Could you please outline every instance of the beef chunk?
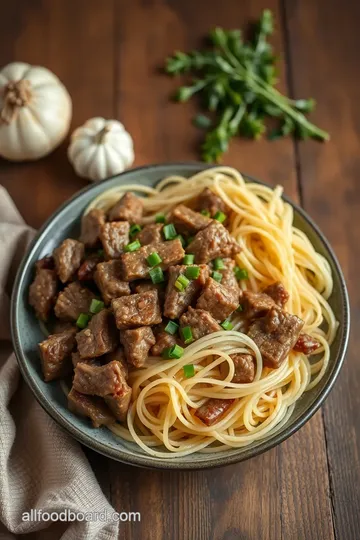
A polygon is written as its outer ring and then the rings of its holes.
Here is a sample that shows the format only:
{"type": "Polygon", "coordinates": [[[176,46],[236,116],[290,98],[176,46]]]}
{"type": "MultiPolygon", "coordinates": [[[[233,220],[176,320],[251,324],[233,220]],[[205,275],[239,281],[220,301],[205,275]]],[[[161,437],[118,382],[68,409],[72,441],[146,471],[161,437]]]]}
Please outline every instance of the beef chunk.
{"type": "Polygon", "coordinates": [[[122,381],[122,386],[118,393],[114,395],[105,396],[104,399],[106,403],[111,410],[114,415],[119,422],[125,422],[131,399],[132,392],[132,388],[125,382],[127,381],[122,381]]]}
{"type": "Polygon", "coordinates": [[[87,248],[93,248],[97,246],[100,242],[100,233],[101,229],[105,222],[105,214],[103,210],[94,208],[82,217],[81,226],[81,230],[80,241],[84,243],[87,248]]]}
{"type": "Polygon", "coordinates": [[[150,244],[157,243],[162,241],[162,235],[161,233],[164,225],[155,223],[156,224],[151,224],[145,225],[143,229],[137,234],[136,238],[138,239],[142,246],[150,244]]]}
{"type": "Polygon", "coordinates": [[[196,207],[196,209],[200,211],[203,210],[208,210],[212,218],[218,211],[224,212],[223,213],[227,214],[230,210],[222,199],[208,188],[205,188],[198,197],[196,207]]]}
{"type": "Polygon", "coordinates": [[[193,253],[195,256],[195,263],[206,263],[217,257],[234,257],[241,249],[237,243],[230,235],[226,228],[220,223],[216,221],[212,221],[206,228],[198,232],[193,240],[189,245],[186,250],[187,253],[193,253]]]}
{"type": "Polygon", "coordinates": [[[221,285],[226,288],[230,291],[238,298],[242,297],[242,292],[239,286],[236,278],[234,273],[234,269],[236,264],[234,260],[226,258],[228,259],[224,259],[225,269],[221,270],[218,270],[222,275],[221,285]]]}
{"type": "Polygon", "coordinates": [[[209,270],[207,265],[200,265],[200,274],[198,279],[192,280],[190,282],[184,291],[180,291],[175,287],[175,283],[180,274],[184,274],[186,269],[191,266],[180,265],[178,266],[173,266],[169,268],[168,277],[168,282],[166,290],[164,309],[164,315],[171,319],[178,319],[196,299],[202,287],[205,283],[209,275],[209,270]]]}
{"type": "Polygon", "coordinates": [[[190,326],[192,330],[192,334],[194,339],[195,340],[199,339],[204,336],[222,329],[213,317],[208,312],[201,309],[194,309],[191,307],[189,307],[187,312],[182,315],[180,319],[180,323],[181,327],[190,326]]]}
{"type": "Polygon", "coordinates": [[[59,247],[55,249],[53,254],[55,262],[56,269],[59,277],[62,282],[65,283],[70,280],[73,275],[79,268],[84,255],[84,245],[83,243],[73,239],[65,239],[59,247]]]}
{"type": "Polygon", "coordinates": [[[123,281],[120,279],[121,271],[121,263],[117,260],[110,261],[98,264],[94,276],[95,281],[99,289],[106,304],[110,303],[111,299],[130,294],[130,287],[128,282],[123,281]]]}
{"type": "Polygon", "coordinates": [[[243,293],[241,302],[244,316],[249,319],[263,316],[275,305],[274,301],[271,297],[264,293],[256,293],[249,291],[244,291],[243,293]]]}
{"type": "Polygon", "coordinates": [[[150,327],[144,326],[139,328],[124,330],[120,332],[120,340],[124,347],[125,355],[128,362],[138,368],[144,366],[146,360],[150,349],[155,343],[155,337],[150,327]]]}
{"type": "Polygon", "coordinates": [[[266,294],[272,298],[276,304],[282,308],[283,307],[284,307],[287,302],[289,298],[289,294],[286,290],[282,283],[278,281],[270,285],[263,290],[263,293],[266,294]]]}
{"type": "Polygon", "coordinates": [[[288,314],[279,308],[274,306],[270,310],[265,317],[257,320],[250,326],[248,334],[251,339],[256,343],[262,355],[265,366],[272,368],[278,368],[288,355],[290,351],[294,346],[297,340],[304,323],[301,319],[294,315],[288,314]]]}
{"type": "Polygon", "coordinates": [[[50,270],[54,270],[55,268],[55,262],[53,257],[51,256],[46,256],[41,259],[37,261],[36,261],[35,265],[36,271],[43,269],[50,270]]]}
{"type": "Polygon", "coordinates": [[[46,382],[65,376],[71,372],[71,354],[75,347],[75,335],[76,329],[65,332],[51,335],[39,344],[40,354],[44,378],[46,382]]]}
{"type": "Polygon", "coordinates": [[[112,313],[108,309],[104,309],[92,317],[87,327],[76,335],[76,339],[78,346],[78,350],[82,358],[94,358],[115,350],[118,344],[117,334],[112,313]]]}
{"type": "Polygon", "coordinates": [[[208,278],[202,293],[197,301],[196,308],[207,311],[218,321],[222,321],[229,317],[234,310],[239,306],[239,298],[220,283],[211,278],[208,278]]]}
{"type": "Polygon", "coordinates": [[[173,222],[176,228],[179,233],[188,234],[195,234],[209,225],[211,221],[211,219],[199,213],[194,211],[187,207],[183,205],[179,205],[173,209],[170,216],[168,221],[173,222]]]}
{"type": "Polygon", "coordinates": [[[162,319],[157,291],[149,291],[147,292],[122,297],[112,300],[112,308],[114,312],[117,327],[120,329],[136,328],[142,326],[149,326],[160,323],[162,319]]]}
{"type": "Polygon", "coordinates": [[[128,192],[120,199],[110,211],[108,216],[110,221],[127,221],[132,224],[139,223],[141,220],[143,212],[143,203],[142,199],[130,192],[128,192]]]}
{"type": "Polygon", "coordinates": [[[61,333],[65,331],[73,330],[77,331],[77,327],[73,324],[71,322],[62,320],[56,319],[51,333],[54,334],[61,333]]]}
{"type": "Polygon", "coordinates": [[[81,265],[78,271],[77,276],[79,281],[94,281],[94,275],[96,268],[97,264],[101,263],[102,257],[97,254],[90,254],[84,261],[81,265]]]}
{"type": "Polygon", "coordinates": [[[204,423],[208,426],[210,426],[217,422],[225,413],[230,407],[234,401],[234,399],[222,399],[212,398],[207,401],[200,407],[196,410],[195,415],[204,423]]]}
{"type": "Polygon", "coordinates": [[[113,361],[102,366],[96,366],[82,362],[78,362],[74,371],[73,388],[77,391],[85,394],[103,397],[110,394],[117,394],[121,389],[123,382],[123,376],[117,361],[113,361]]]}
{"type": "Polygon", "coordinates": [[[293,348],[295,351],[303,353],[306,355],[309,355],[316,351],[321,345],[320,342],[308,334],[304,333],[301,333],[298,338],[293,348]]]}
{"type": "MultiPolygon", "coordinates": [[[[239,353],[229,355],[233,361],[235,370],[234,375],[231,382],[238,383],[250,383],[254,380],[255,374],[255,363],[254,358],[251,354],[239,353]]],[[[228,373],[228,364],[224,362],[221,366],[221,371],[224,377],[226,377],[228,373]]]]}
{"type": "Polygon", "coordinates": [[[108,353],[100,358],[102,364],[105,364],[114,361],[118,362],[119,367],[123,377],[126,381],[128,378],[128,366],[127,362],[125,358],[125,354],[124,349],[120,346],[113,352],[108,353]]]}
{"type": "Polygon", "coordinates": [[[152,282],[148,281],[141,281],[135,286],[134,291],[136,293],[140,293],[150,291],[157,291],[158,293],[160,305],[162,306],[164,302],[165,296],[165,285],[164,283],[154,284],[152,282]]]}
{"type": "Polygon", "coordinates": [[[97,360],[92,358],[81,358],[79,352],[75,351],[77,352],[73,352],[71,356],[72,362],[73,367],[75,368],[78,363],[81,362],[93,365],[96,365],[97,360]]]}
{"type": "Polygon", "coordinates": [[[182,260],[185,254],[180,240],[178,239],[157,243],[144,246],[136,251],[123,254],[120,259],[122,266],[122,278],[127,281],[132,281],[138,279],[148,278],[150,267],[146,260],[149,255],[154,252],[158,253],[162,260],[162,262],[159,266],[164,270],[182,260]]]}
{"type": "Polygon", "coordinates": [[[180,344],[180,340],[175,336],[168,333],[164,330],[165,326],[163,323],[154,329],[154,331],[156,342],[153,346],[150,353],[154,356],[161,356],[162,352],[167,348],[171,348],[174,345],[178,343],[180,344]]]}
{"type": "Polygon", "coordinates": [[[103,425],[110,425],[115,423],[115,418],[101,398],[88,396],[77,392],[73,387],[68,394],[68,406],[69,410],[77,415],[87,417],[91,419],[94,427],[97,428],[103,425]]]}
{"type": "Polygon", "coordinates": [[[113,223],[106,223],[101,227],[100,237],[105,253],[106,258],[107,260],[119,258],[123,251],[124,246],[129,243],[129,232],[130,226],[128,222],[115,222],[113,223]]]}
{"type": "Polygon", "coordinates": [[[57,278],[56,273],[54,270],[43,268],[39,268],[36,272],[35,278],[29,289],[29,303],[35,310],[37,317],[43,321],[47,321],[51,310],[55,303],[57,292],[57,278]]]}
{"type": "Polygon", "coordinates": [[[78,282],[72,282],[61,292],[59,294],[55,306],[55,315],[60,319],[71,321],[76,321],[81,313],[87,313],[89,310],[91,302],[96,296],[88,289],[84,287],[78,282]]]}

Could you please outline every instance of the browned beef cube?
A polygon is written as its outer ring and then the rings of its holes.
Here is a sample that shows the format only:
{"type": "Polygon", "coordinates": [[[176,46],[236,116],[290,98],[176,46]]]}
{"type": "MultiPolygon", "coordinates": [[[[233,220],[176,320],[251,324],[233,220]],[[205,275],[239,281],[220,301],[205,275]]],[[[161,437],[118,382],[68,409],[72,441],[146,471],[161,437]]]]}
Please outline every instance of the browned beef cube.
{"type": "Polygon", "coordinates": [[[161,233],[164,225],[155,223],[156,224],[151,224],[145,225],[143,229],[137,234],[136,238],[138,239],[142,246],[150,244],[157,243],[162,241],[162,235],[161,233]]]}
{"type": "Polygon", "coordinates": [[[40,354],[44,379],[47,382],[65,376],[71,372],[71,354],[75,347],[75,330],[66,331],[65,332],[51,335],[39,344],[40,354]]]}
{"type": "Polygon", "coordinates": [[[164,302],[165,296],[165,283],[154,284],[150,281],[141,281],[136,284],[134,291],[136,293],[140,293],[150,291],[157,291],[158,293],[160,305],[162,306],[164,302]]]}
{"type": "Polygon", "coordinates": [[[228,318],[239,305],[239,298],[220,283],[211,278],[208,278],[201,294],[197,302],[196,307],[197,309],[201,309],[209,312],[214,319],[221,322],[228,318]]]}
{"type": "Polygon", "coordinates": [[[51,333],[54,334],[61,333],[65,331],[73,330],[77,331],[77,327],[73,324],[71,322],[62,320],[56,319],[51,333]]]}
{"type": "Polygon", "coordinates": [[[276,304],[282,308],[283,307],[284,307],[287,302],[289,298],[289,294],[286,290],[282,283],[278,281],[272,284],[265,288],[262,292],[266,294],[272,298],[276,304]]]}
{"type": "Polygon", "coordinates": [[[123,377],[126,381],[128,378],[128,365],[126,360],[125,355],[124,349],[120,346],[113,352],[108,353],[100,358],[102,364],[105,364],[114,361],[118,362],[119,367],[123,377]]]}
{"type": "Polygon", "coordinates": [[[175,207],[171,213],[168,221],[173,222],[176,228],[179,233],[188,234],[194,234],[208,226],[212,220],[210,218],[205,216],[200,213],[194,211],[184,205],[180,205],[175,207]]]}
{"type": "Polygon", "coordinates": [[[196,410],[195,415],[203,422],[208,426],[210,426],[217,422],[225,413],[229,409],[233,403],[235,399],[222,399],[212,398],[207,401],[200,407],[196,410]]]}
{"type": "Polygon", "coordinates": [[[256,293],[249,291],[244,291],[242,297],[241,304],[243,309],[243,313],[246,318],[250,319],[263,316],[275,305],[274,301],[271,297],[264,293],[256,293]]]}
{"type": "Polygon", "coordinates": [[[209,270],[207,265],[200,265],[200,274],[198,278],[190,281],[190,282],[184,291],[180,291],[175,287],[175,283],[180,274],[184,275],[186,269],[195,265],[184,266],[186,265],[170,266],[168,274],[168,282],[165,295],[164,314],[167,317],[171,319],[178,319],[197,298],[209,275],[209,270]]]}
{"type": "Polygon", "coordinates": [[[208,188],[205,188],[198,197],[196,207],[196,209],[200,211],[203,210],[208,210],[212,218],[216,213],[216,212],[220,211],[226,214],[229,213],[230,210],[222,199],[208,188]]]}
{"type": "Polygon", "coordinates": [[[74,352],[73,352],[71,356],[73,367],[75,368],[78,363],[81,362],[93,365],[96,365],[97,360],[92,358],[81,358],[80,355],[78,351],[74,352]]]}
{"type": "Polygon", "coordinates": [[[82,362],[78,362],[75,368],[74,372],[73,387],[75,390],[84,394],[95,395],[102,397],[112,394],[116,394],[121,390],[124,380],[124,379],[117,361],[113,361],[102,366],[97,366],[82,362]]]}
{"type": "Polygon", "coordinates": [[[102,261],[102,257],[97,254],[90,254],[84,261],[81,265],[78,271],[77,276],[79,281],[94,281],[94,275],[97,265],[102,261]]]}
{"type": "Polygon", "coordinates": [[[52,270],[56,269],[55,268],[55,262],[53,257],[51,256],[46,256],[41,259],[37,261],[36,261],[35,265],[36,271],[43,269],[52,270]]]}
{"type": "Polygon", "coordinates": [[[129,232],[130,226],[128,222],[125,221],[123,222],[106,223],[101,227],[100,237],[104,250],[106,258],[107,260],[119,258],[123,252],[123,248],[129,243],[129,232]]]}
{"type": "Polygon", "coordinates": [[[217,257],[234,257],[241,249],[235,240],[230,235],[226,228],[220,223],[216,221],[212,221],[206,228],[198,232],[193,240],[186,249],[186,252],[194,254],[196,263],[207,263],[211,260],[217,257]]]}
{"type": "Polygon", "coordinates": [[[131,399],[132,389],[123,379],[122,386],[118,393],[114,395],[105,396],[104,399],[106,403],[118,421],[125,422],[131,399]]]}
{"type": "Polygon", "coordinates": [[[304,333],[301,333],[298,338],[295,344],[293,349],[298,352],[300,352],[306,355],[309,355],[316,351],[321,346],[320,342],[308,334],[304,333]]]}
{"type": "Polygon", "coordinates": [[[165,326],[163,323],[154,329],[154,331],[156,342],[151,349],[151,354],[154,356],[161,356],[162,353],[166,348],[170,348],[177,343],[180,344],[180,340],[174,335],[170,334],[164,331],[165,326]]]}
{"type": "Polygon", "coordinates": [[[124,330],[120,332],[120,340],[124,348],[126,358],[128,362],[138,368],[144,366],[150,349],[155,343],[155,337],[150,327],[145,326],[140,328],[124,330]]]}
{"type": "Polygon", "coordinates": [[[174,240],[147,245],[134,252],[122,254],[120,259],[122,264],[122,278],[127,281],[132,281],[138,279],[148,278],[150,267],[146,260],[149,255],[154,252],[158,253],[162,260],[162,262],[159,266],[164,270],[182,260],[185,254],[180,239],[176,239],[174,240]]]}
{"type": "Polygon", "coordinates": [[[285,312],[277,307],[272,307],[265,317],[257,320],[250,326],[248,334],[258,347],[262,356],[265,366],[272,368],[278,368],[288,355],[290,351],[294,346],[305,322],[296,316],[285,312]]]}
{"type": "Polygon", "coordinates": [[[78,282],[72,282],[61,292],[59,294],[55,306],[55,315],[60,319],[70,321],[76,321],[81,313],[87,313],[89,310],[91,302],[96,296],[88,289],[84,287],[78,282]]]}
{"type": "MultiPolygon", "coordinates": [[[[231,382],[238,383],[250,383],[254,380],[255,374],[255,363],[254,358],[251,354],[239,353],[229,355],[232,359],[234,364],[235,372],[231,382]]],[[[228,364],[224,362],[221,366],[221,371],[225,379],[228,374],[228,364]]]]}
{"type": "Polygon", "coordinates": [[[180,323],[181,327],[190,326],[192,330],[192,334],[194,339],[195,340],[199,339],[204,336],[222,329],[220,325],[216,321],[208,312],[201,309],[194,309],[191,307],[189,307],[187,312],[182,315],[180,319],[180,323]]]}
{"type": "Polygon", "coordinates": [[[234,269],[236,264],[234,260],[230,259],[224,259],[225,269],[221,270],[218,270],[222,275],[221,285],[232,291],[234,295],[240,299],[242,292],[240,288],[237,280],[234,273],[234,269]]]}
{"type": "Polygon", "coordinates": [[[59,277],[62,282],[65,283],[71,279],[74,274],[79,268],[84,255],[84,245],[83,243],[73,239],[65,239],[59,247],[55,249],[53,254],[55,262],[56,269],[59,277]]]}
{"type": "Polygon", "coordinates": [[[130,287],[128,282],[123,281],[120,279],[121,273],[121,263],[117,260],[111,260],[113,261],[103,262],[98,264],[94,276],[95,281],[99,289],[106,304],[110,303],[111,299],[130,294],[130,287]]]}
{"type": "Polygon", "coordinates": [[[103,425],[110,425],[115,423],[115,418],[104,402],[104,400],[98,397],[92,397],[79,393],[73,387],[68,394],[68,407],[70,411],[77,415],[87,417],[91,419],[94,427],[97,428],[103,425]]]}
{"type": "Polygon", "coordinates": [[[43,321],[47,321],[48,317],[53,306],[54,306],[57,294],[57,280],[56,271],[44,268],[40,268],[36,272],[35,278],[29,289],[29,303],[35,310],[37,317],[43,321]]]}
{"type": "Polygon", "coordinates": [[[76,335],[76,339],[78,346],[78,350],[82,358],[92,358],[100,356],[115,350],[118,344],[118,338],[113,315],[108,309],[104,309],[92,317],[87,327],[76,335]]]}
{"type": "Polygon", "coordinates": [[[112,300],[112,308],[114,312],[117,327],[120,329],[136,328],[142,326],[150,326],[160,323],[162,319],[157,291],[149,291],[147,292],[122,297],[112,300]]]}
{"type": "Polygon", "coordinates": [[[84,243],[86,247],[92,248],[97,246],[100,242],[100,234],[101,228],[105,222],[105,215],[104,211],[100,209],[94,208],[82,217],[81,226],[81,230],[80,241],[84,243]]]}
{"type": "Polygon", "coordinates": [[[143,203],[142,199],[130,192],[128,192],[120,199],[110,211],[108,216],[110,221],[127,221],[132,224],[139,223],[141,220],[143,212],[143,203]]]}

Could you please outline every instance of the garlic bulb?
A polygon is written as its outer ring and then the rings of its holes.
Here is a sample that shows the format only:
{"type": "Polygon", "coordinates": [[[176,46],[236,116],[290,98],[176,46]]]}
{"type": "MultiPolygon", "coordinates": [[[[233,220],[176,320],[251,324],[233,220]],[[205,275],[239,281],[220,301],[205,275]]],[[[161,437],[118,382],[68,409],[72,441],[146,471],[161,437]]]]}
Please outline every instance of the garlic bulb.
{"type": "Polygon", "coordinates": [[[106,120],[103,118],[97,117],[89,120],[82,126],[76,129],[71,137],[71,142],[68,151],[68,156],[70,161],[73,165],[77,174],[82,177],[87,178],[93,181],[98,181],[122,172],[126,168],[132,165],[134,159],[133,142],[131,137],[120,122],[115,120],[106,120]]]}
{"type": "Polygon", "coordinates": [[[46,68],[17,62],[8,65],[0,71],[0,156],[13,161],[33,160],[43,157],[49,153],[62,142],[68,132],[71,120],[72,110],[72,103],[69,94],[64,86],[56,76],[46,68]]]}

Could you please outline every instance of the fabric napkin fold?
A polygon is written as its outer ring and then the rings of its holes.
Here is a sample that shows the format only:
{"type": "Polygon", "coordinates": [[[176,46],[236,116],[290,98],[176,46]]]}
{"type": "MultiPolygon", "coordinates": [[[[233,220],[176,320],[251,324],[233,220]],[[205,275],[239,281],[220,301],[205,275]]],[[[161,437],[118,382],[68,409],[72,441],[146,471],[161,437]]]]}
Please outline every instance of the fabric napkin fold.
{"type": "MultiPolygon", "coordinates": [[[[6,190],[0,186],[0,522],[0,538],[13,539],[14,535],[35,532],[50,526],[52,521],[28,521],[23,519],[23,513],[41,509],[44,512],[60,512],[67,510],[76,513],[107,513],[111,515],[114,511],[102,492],[93,472],[79,444],[74,440],[48,416],[32,395],[20,375],[15,356],[12,350],[10,334],[10,303],[11,291],[16,270],[27,247],[34,234],[33,230],[25,224],[6,190]]],[[[119,524],[115,521],[77,521],[69,522],[61,536],[62,540],[112,540],[117,538],[119,524]]]]}

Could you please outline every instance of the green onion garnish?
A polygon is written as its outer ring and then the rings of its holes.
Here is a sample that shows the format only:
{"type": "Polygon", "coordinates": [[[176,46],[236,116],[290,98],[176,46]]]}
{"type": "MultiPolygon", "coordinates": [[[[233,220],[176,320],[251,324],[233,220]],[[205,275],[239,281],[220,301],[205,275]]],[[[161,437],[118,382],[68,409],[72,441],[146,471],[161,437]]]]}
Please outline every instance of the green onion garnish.
{"type": "Polygon", "coordinates": [[[223,329],[226,330],[232,330],[233,328],[233,324],[227,319],[225,320],[220,324],[223,329]]]}
{"type": "Polygon", "coordinates": [[[195,374],[195,368],[193,364],[187,364],[189,365],[184,365],[183,368],[184,374],[186,378],[190,378],[194,376],[195,374]]]}
{"type": "Polygon", "coordinates": [[[200,268],[197,266],[189,266],[189,267],[185,269],[185,275],[188,279],[193,280],[198,278],[200,274],[200,268]]]}
{"type": "Polygon", "coordinates": [[[161,263],[163,261],[157,252],[152,252],[146,259],[146,260],[149,265],[149,266],[153,267],[161,263]]]}
{"type": "Polygon", "coordinates": [[[236,310],[238,312],[242,312],[243,310],[243,306],[240,304],[236,310]]]}
{"type": "Polygon", "coordinates": [[[79,328],[84,329],[87,325],[90,319],[91,319],[91,315],[85,313],[81,313],[78,318],[76,322],[76,324],[79,328]]]}
{"type": "Polygon", "coordinates": [[[210,217],[210,211],[205,209],[200,211],[202,212],[201,213],[203,216],[210,217]]]}
{"type": "Polygon", "coordinates": [[[212,278],[216,281],[220,283],[223,277],[223,276],[220,272],[214,271],[213,271],[211,275],[212,278]]]}
{"type": "Polygon", "coordinates": [[[165,332],[169,333],[167,334],[175,335],[178,330],[179,326],[176,322],[170,320],[167,324],[165,328],[165,332]]]}
{"type": "Polygon", "coordinates": [[[166,359],[179,359],[183,355],[184,349],[180,346],[176,344],[170,348],[168,348],[164,349],[162,353],[162,357],[166,359]]]}
{"type": "Polygon", "coordinates": [[[142,229],[141,225],[137,224],[132,224],[134,225],[131,225],[129,232],[130,237],[132,237],[142,230],[142,229]]]}
{"type": "Polygon", "coordinates": [[[183,340],[186,345],[191,343],[194,340],[191,327],[190,326],[186,326],[181,328],[181,333],[183,340]]]}
{"type": "Polygon", "coordinates": [[[163,214],[157,214],[155,217],[155,222],[158,223],[165,223],[166,221],[165,215],[163,214]]]}
{"type": "Polygon", "coordinates": [[[94,299],[92,299],[89,311],[93,314],[99,313],[104,307],[104,302],[100,300],[94,299]]]}
{"type": "Polygon", "coordinates": [[[225,269],[225,265],[223,259],[219,257],[218,257],[213,260],[213,266],[215,270],[221,270],[225,269]]]}
{"type": "Polygon", "coordinates": [[[187,286],[188,286],[190,282],[185,275],[180,274],[176,281],[175,282],[175,286],[180,292],[184,291],[187,286]]]}
{"type": "Polygon", "coordinates": [[[138,250],[141,246],[140,242],[139,240],[135,240],[135,241],[128,244],[124,247],[124,252],[134,252],[138,250]]]}
{"type": "Polygon", "coordinates": [[[177,236],[177,232],[174,225],[172,224],[168,224],[164,226],[163,230],[164,238],[167,240],[172,240],[176,238],[177,236]]]}
{"type": "Polygon", "coordinates": [[[248,274],[247,270],[243,268],[235,267],[234,272],[235,276],[237,280],[246,279],[248,279],[248,274]]]}
{"type": "Polygon", "coordinates": [[[178,239],[180,240],[183,247],[183,248],[186,247],[187,243],[184,237],[180,234],[176,235],[173,239],[178,239]]]}
{"type": "Polygon", "coordinates": [[[221,223],[223,223],[226,219],[227,215],[220,211],[217,211],[214,216],[214,219],[221,223]]]}
{"type": "Polygon", "coordinates": [[[162,269],[159,267],[154,267],[156,268],[152,268],[149,270],[149,274],[152,281],[152,283],[157,284],[165,281],[165,278],[162,269]]]}
{"type": "Polygon", "coordinates": [[[190,265],[194,263],[195,256],[192,254],[186,254],[183,260],[183,264],[186,265],[190,265]]]}

